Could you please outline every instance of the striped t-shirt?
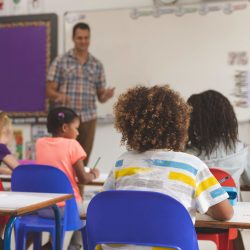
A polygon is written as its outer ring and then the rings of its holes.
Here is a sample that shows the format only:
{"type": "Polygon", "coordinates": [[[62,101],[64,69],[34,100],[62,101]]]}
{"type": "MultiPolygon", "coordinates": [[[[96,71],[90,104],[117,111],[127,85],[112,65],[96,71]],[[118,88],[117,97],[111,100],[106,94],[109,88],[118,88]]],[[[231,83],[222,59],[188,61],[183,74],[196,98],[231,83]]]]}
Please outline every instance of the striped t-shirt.
{"type": "Polygon", "coordinates": [[[228,198],[228,195],[220,185],[216,179],[211,173],[206,165],[198,158],[192,155],[186,153],[160,150],[151,150],[143,153],[139,153],[132,151],[128,151],[120,156],[110,174],[104,185],[104,190],[135,190],[154,191],[166,194],[174,198],[184,205],[188,211],[194,223],[196,211],[205,214],[210,207],[228,198]]]}
{"type": "MultiPolygon", "coordinates": [[[[185,153],[160,150],[153,150],[142,153],[138,153],[133,151],[128,151],[120,156],[110,174],[104,185],[104,190],[133,190],[154,191],[166,194],[176,199],[184,205],[188,211],[194,223],[195,220],[195,214],[197,210],[201,213],[206,213],[208,208],[228,198],[227,193],[223,190],[218,182],[211,173],[206,165],[197,157],[185,153]]],[[[174,250],[171,248],[165,248],[134,245],[98,245],[96,250],[174,250]]]]}

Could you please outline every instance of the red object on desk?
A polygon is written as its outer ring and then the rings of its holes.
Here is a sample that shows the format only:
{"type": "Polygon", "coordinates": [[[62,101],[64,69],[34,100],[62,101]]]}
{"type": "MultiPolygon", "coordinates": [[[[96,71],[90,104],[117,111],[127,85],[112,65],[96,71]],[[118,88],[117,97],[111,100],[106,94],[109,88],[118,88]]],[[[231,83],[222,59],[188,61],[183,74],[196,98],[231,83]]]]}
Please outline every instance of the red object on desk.
{"type": "MultiPolygon", "coordinates": [[[[211,233],[197,233],[197,236],[198,240],[205,240],[212,241],[216,244],[217,248],[217,250],[234,250],[233,245],[233,240],[235,240],[236,239],[238,234],[237,229],[233,228],[229,228],[229,229],[224,231],[211,233]]],[[[210,172],[214,175],[217,180],[219,181],[225,178],[225,182],[224,180],[221,184],[221,186],[233,187],[237,187],[232,177],[231,178],[227,178],[230,174],[227,172],[221,169],[217,168],[209,168],[210,172]]]]}

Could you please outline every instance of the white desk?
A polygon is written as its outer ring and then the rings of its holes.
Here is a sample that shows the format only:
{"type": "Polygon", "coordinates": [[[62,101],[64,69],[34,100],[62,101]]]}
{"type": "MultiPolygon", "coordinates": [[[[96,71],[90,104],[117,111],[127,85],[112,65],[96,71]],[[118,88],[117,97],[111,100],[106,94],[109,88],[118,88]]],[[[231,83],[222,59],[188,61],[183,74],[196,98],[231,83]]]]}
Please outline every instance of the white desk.
{"type": "MultiPolygon", "coordinates": [[[[84,185],[97,186],[103,186],[104,183],[108,176],[108,173],[100,173],[100,176],[98,178],[87,184],[84,185]]],[[[85,167],[85,170],[87,173],[90,172],[90,168],[89,167],[85,167]]],[[[1,174],[0,177],[1,179],[1,174]]]]}
{"type": "Polygon", "coordinates": [[[204,215],[198,214],[197,213],[195,226],[197,227],[216,228],[241,228],[250,229],[250,202],[238,202],[234,208],[234,214],[231,220],[227,221],[220,221],[212,219],[211,217],[205,214],[204,215]]]}
{"type": "Polygon", "coordinates": [[[108,174],[106,173],[101,173],[99,177],[100,178],[98,178],[87,184],[85,185],[96,186],[103,186],[104,183],[108,176],[108,174]]]}
{"type": "Polygon", "coordinates": [[[53,207],[55,214],[56,232],[57,232],[56,236],[56,240],[57,244],[56,249],[60,249],[60,217],[59,212],[55,204],[58,202],[64,201],[73,197],[73,194],[55,194],[41,193],[19,192],[0,192],[0,215],[7,215],[11,216],[6,226],[4,234],[4,249],[6,250],[10,249],[10,242],[11,232],[13,228],[17,216],[26,214],[37,210],[43,208],[50,206],[54,206],[53,207]]]}
{"type": "MultiPolygon", "coordinates": [[[[85,185],[91,185],[102,186],[107,178],[108,177],[108,173],[101,173],[99,177],[99,178],[96,179],[92,182],[88,184],[85,185]]],[[[11,182],[11,175],[1,174],[0,173],[0,178],[2,182],[11,182]]]]}

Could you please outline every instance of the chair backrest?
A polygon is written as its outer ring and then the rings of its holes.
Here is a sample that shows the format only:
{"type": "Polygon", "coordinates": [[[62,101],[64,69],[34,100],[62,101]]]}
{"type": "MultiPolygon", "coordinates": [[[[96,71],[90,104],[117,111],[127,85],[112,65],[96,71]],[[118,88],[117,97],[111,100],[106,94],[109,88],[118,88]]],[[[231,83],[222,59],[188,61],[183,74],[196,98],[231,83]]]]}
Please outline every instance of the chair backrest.
{"type": "Polygon", "coordinates": [[[96,244],[108,244],[112,243],[117,244],[131,244],[148,246],[169,247],[184,250],[197,250],[198,246],[195,229],[189,213],[183,205],[172,197],[156,192],[115,190],[117,191],[105,191],[98,194],[91,200],[87,210],[87,217],[86,228],[87,234],[88,250],[94,250],[96,244]]]}
{"type": "MultiPolygon", "coordinates": [[[[73,194],[73,190],[70,182],[65,174],[60,170],[52,166],[47,165],[35,164],[28,164],[26,165],[21,165],[15,168],[12,174],[11,185],[12,191],[29,192],[55,193],[68,193],[73,194]]],[[[81,225],[81,223],[75,199],[71,199],[66,201],[64,216],[64,226],[65,230],[70,230],[81,225]]]]}
{"type": "Polygon", "coordinates": [[[213,167],[215,168],[209,168],[210,172],[215,176],[218,181],[223,179],[224,178],[228,176],[230,176],[232,177],[225,180],[225,181],[221,183],[221,186],[236,187],[236,184],[233,178],[230,173],[226,172],[226,171],[219,168],[213,167]]]}
{"type": "Polygon", "coordinates": [[[232,205],[236,205],[237,201],[237,191],[236,184],[231,174],[227,172],[226,171],[219,168],[209,168],[210,171],[215,177],[219,182],[222,180],[224,181],[220,183],[222,187],[223,187],[228,194],[229,196],[229,200],[231,204],[232,205]],[[231,176],[230,177],[230,178],[227,177],[231,176]]]}

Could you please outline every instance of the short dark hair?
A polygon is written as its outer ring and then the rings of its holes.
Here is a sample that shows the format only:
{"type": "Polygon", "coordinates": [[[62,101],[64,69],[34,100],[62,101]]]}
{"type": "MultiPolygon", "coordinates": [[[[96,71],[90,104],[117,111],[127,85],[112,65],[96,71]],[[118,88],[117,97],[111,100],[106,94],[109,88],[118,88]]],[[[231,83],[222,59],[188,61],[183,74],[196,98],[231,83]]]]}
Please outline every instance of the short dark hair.
{"type": "Polygon", "coordinates": [[[192,110],[190,122],[189,133],[189,138],[188,147],[195,148],[199,151],[199,154],[203,153],[208,156],[222,143],[226,149],[234,149],[236,143],[238,139],[238,124],[236,116],[233,107],[229,101],[225,96],[218,92],[214,90],[208,90],[199,94],[195,94],[190,97],[187,102],[192,106],[192,110]]]}
{"type": "Polygon", "coordinates": [[[114,107],[115,119],[115,127],[122,135],[121,143],[126,145],[130,149],[140,152],[144,152],[148,150],[157,149],[165,149],[177,151],[182,151],[186,144],[188,133],[189,120],[191,109],[190,107],[178,93],[171,89],[167,84],[163,86],[156,86],[150,87],[138,86],[130,89],[121,95],[119,97],[117,102],[114,107]]]}
{"type": "Polygon", "coordinates": [[[72,33],[72,37],[74,37],[77,29],[88,30],[90,33],[90,27],[87,23],[81,22],[82,23],[78,23],[74,25],[72,33]]]}
{"type": "Polygon", "coordinates": [[[64,123],[65,124],[69,124],[75,120],[75,119],[79,119],[78,115],[71,109],[70,108],[62,107],[58,107],[53,109],[48,113],[47,120],[47,129],[49,133],[52,133],[52,135],[55,135],[59,133],[64,123]]]}

